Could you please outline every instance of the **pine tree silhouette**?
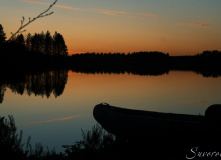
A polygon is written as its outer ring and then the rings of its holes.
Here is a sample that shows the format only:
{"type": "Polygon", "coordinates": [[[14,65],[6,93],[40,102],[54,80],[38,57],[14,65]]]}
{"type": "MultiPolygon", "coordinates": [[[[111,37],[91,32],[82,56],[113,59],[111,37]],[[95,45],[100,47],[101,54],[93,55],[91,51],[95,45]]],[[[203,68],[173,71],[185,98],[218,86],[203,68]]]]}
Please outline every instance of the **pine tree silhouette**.
{"type": "Polygon", "coordinates": [[[31,45],[32,47],[31,42],[32,35],[30,33],[27,35],[26,42],[26,49],[29,51],[31,51],[31,45]]]}
{"type": "Polygon", "coordinates": [[[68,53],[66,44],[65,43],[63,36],[59,33],[55,32],[55,33],[53,37],[53,44],[54,54],[57,55],[62,55],[67,56],[68,53]]]}
{"type": "Polygon", "coordinates": [[[0,23],[0,51],[3,50],[4,46],[6,42],[6,35],[4,31],[3,27],[0,23]]]}
{"type": "Polygon", "coordinates": [[[46,38],[44,40],[45,54],[47,55],[51,55],[52,54],[53,40],[51,35],[49,31],[47,31],[44,38],[46,38]]]}

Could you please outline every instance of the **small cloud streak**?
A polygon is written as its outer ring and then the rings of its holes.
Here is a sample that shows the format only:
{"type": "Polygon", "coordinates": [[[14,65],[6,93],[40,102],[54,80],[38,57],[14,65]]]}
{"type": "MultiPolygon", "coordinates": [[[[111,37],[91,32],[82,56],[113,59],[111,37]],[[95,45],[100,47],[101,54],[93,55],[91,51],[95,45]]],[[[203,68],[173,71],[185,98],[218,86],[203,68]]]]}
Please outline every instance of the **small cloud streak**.
{"type": "Polygon", "coordinates": [[[18,0],[20,1],[32,3],[41,4],[46,5],[50,5],[50,3],[39,2],[30,0],[18,0]]]}
{"type": "Polygon", "coordinates": [[[64,8],[74,10],[81,10],[78,8],[74,8],[69,6],[63,5],[55,5],[55,7],[64,8]]]}
{"type": "Polygon", "coordinates": [[[96,11],[95,12],[101,13],[109,15],[124,15],[129,13],[122,11],[120,11],[108,10],[100,9],[95,9],[96,11]]]}
{"type": "Polygon", "coordinates": [[[155,14],[145,13],[137,13],[136,15],[148,17],[157,17],[159,16],[155,14]]]}
{"type": "Polygon", "coordinates": [[[144,17],[157,17],[159,16],[155,14],[145,13],[131,13],[123,11],[108,10],[102,9],[95,9],[95,13],[96,12],[108,15],[115,15],[113,16],[120,15],[129,15],[130,18],[133,18],[144,19],[144,17]]]}
{"type": "MultiPolygon", "coordinates": [[[[41,2],[30,0],[18,0],[20,1],[32,3],[46,5],[50,5],[52,4],[48,3],[41,2]]],[[[69,6],[63,5],[53,5],[56,7],[68,9],[75,10],[79,10],[79,8],[74,8],[69,6]]]]}
{"type": "MultiPolygon", "coordinates": [[[[53,6],[66,9],[75,10],[91,12],[97,12],[97,13],[109,15],[114,16],[119,16],[126,15],[130,18],[142,19],[142,20],[146,18],[144,17],[157,17],[159,16],[155,14],[145,13],[131,13],[124,11],[109,10],[103,9],[98,9],[86,10],[78,8],[74,8],[70,6],[62,5],[57,5],[57,4],[53,6]]],[[[46,5],[51,5],[50,3],[46,3],[33,0],[17,0],[19,1],[31,3],[46,5]]]]}
{"type": "Polygon", "coordinates": [[[209,25],[200,23],[190,22],[178,22],[176,23],[183,24],[189,24],[201,27],[209,27],[209,25]]]}
{"type": "Polygon", "coordinates": [[[181,103],[179,104],[190,105],[201,104],[202,103],[209,102],[209,99],[201,99],[196,101],[190,102],[181,103]]]}
{"type": "Polygon", "coordinates": [[[145,13],[131,13],[129,17],[133,19],[139,19],[144,20],[146,16],[147,17],[157,17],[159,16],[155,14],[145,13]]]}
{"type": "Polygon", "coordinates": [[[43,121],[35,122],[25,123],[18,126],[27,126],[37,124],[44,123],[48,123],[56,121],[62,121],[72,119],[81,117],[78,115],[75,116],[67,117],[55,119],[51,119],[46,121],[43,121]]]}
{"type": "Polygon", "coordinates": [[[145,18],[136,16],[130,16],[130,18],[135,19],[139,19],[143,20],[145,18]]]}

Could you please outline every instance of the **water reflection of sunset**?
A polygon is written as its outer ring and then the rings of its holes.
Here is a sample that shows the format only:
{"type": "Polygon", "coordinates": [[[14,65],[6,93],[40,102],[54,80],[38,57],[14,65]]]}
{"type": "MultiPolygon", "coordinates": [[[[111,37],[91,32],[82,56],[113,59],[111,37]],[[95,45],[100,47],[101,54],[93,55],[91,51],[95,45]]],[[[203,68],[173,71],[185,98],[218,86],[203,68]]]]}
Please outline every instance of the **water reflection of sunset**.
{"type": "MultiPolygon", "coordinates": [[[[58,148],[64,144],[68,144],[73,137],[80,137],[80,130],[83,128],[89,129],[92,125],[96,123],[93,117],[93,109],[95,105],[104,102],[108,103],[111,105],[127,108],[161,112],[180,113],[198,115],[204,115],[206,108],[212,104],[221,103],[220,99],[221,93],[221,85],[220,87],[221,78],[206,78],[193,72],[177,71],[170,71],[169,74],[165,74],[158,76],[142,76],[130,74],[92,74],[78,73],[70,71],[64,73],[68,74],[67,83],[63,86],[64,90],[60,96],[52,96],[48,97],[34,94],[29,95],[25,92],[24,94],[17,94],[7,87],[5,93],[3,102],[0,106],[2,116],[3,115],[13,115],[17,124],[30,124],[18,126],[21,130],[22,129],[36,141],[40,141],[48,145],[49,141],[54,142],[57,137],[61,135],[64,137],[60,140],[58,148]],[[47,140],[43,139],[47,136],[47,140]]],[[[49,143],[54,147],[53,143],[49,143]]]]}
{"type": "MultiPolygon", "coordinates": [[[[205,107],[212,102],[215,97],[211,98],[211,95],[215,95],[216,92],[212,93],[209,91],[217,90],[216,84],[220,82],[220,78],[215,79],[213,78],[204,78],[195,74],[194,72],[187,72],[171,71],[168,75],[166,74],[159,76],[140,76],[125,74],[81,74],[69,73],[69,81],[65,92],[66,96],[70,96],[71,97],[80,103],[80,101],[84,101],[90,103],[96,103],[105,102],[119,106],[132,108],[137,107],[143,109],[149,110],[153,110],[153,106],[155,111],[176,112],[182,112],[179,107],[183,107],[195,105],[200,105],[205,107]],[[205,85],[205,83],[209,83],[211,85],[205,85]]],[[[204,110],[196,112],[201,112],[201,114],[204,114],[204,110]]],[[[192,114],[197,113],[191,109],[192,114]]]]}
{"type": "Polygon", "coordinates": [[[57,121],[62,121],[71,119],[80,117],[78,116],[70,116],[72,117],[67,117],[54,119],[46,120],[46,121],[32,122],[22,124],[19,126],[27,126],[36,124],[45,123],[49,123],[57,121]]]}

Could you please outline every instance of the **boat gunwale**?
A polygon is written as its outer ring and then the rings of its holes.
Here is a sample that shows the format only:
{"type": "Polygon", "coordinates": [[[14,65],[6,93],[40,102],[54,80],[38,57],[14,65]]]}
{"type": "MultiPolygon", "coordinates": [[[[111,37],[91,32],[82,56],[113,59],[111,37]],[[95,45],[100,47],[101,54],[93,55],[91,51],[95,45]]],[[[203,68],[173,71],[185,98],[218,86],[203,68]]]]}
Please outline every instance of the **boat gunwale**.
{"type": "Polygon", "coordinates": [[[116,116],[132,117],[137,118],[141,118],[148,119],[146,118],[155,119],[160,119],[170,121],[184,122],[183,121],[187,122],[191,122],[195,121],[196,122],[200,122],[204,121],[205,117],[206,116],[198,115],[178,114],[174,113],[168,113],[151,111],[147,111],[132,109],[123,108],[107,105],[109,104],[99,104],[95,106],[105,107],[107,108],[103,108],[106,112],[110,114],[114,114],[116,116]]]}

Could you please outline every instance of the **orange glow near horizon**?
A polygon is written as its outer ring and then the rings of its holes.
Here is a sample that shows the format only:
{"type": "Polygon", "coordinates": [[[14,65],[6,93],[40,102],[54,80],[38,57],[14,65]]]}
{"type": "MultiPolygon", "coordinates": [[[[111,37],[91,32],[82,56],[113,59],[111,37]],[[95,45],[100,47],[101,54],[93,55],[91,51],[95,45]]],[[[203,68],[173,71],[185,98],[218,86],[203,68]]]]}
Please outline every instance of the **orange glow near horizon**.
{"type": "MultiPolygon", "coordinates": [[[[188,1],[176,2],[169,0],[166,4],[163,0],[158,2],[152,1],[135,3],[134,1],[122,2],[115,0],[111,2],[105,1],[99,4],[96,0],[92,3],[86,3],[81,1],[75,2],[59,0],[55,6],[51,9],[54,13],[53,15],[43,18],[37,20],[28,26],[23,34],[26,35],[30,32],[31,34],[49,30],[52,33],[56,31],[62,34],[65,39],[68,48],[69,54],[92,52],[101,53],[117,52],[124,53],[144,51],[158,51],[175,55],[194,55],[202,52],[206,50],[221,50],[221,21],[218,21],[221,12],[219,8],[221,1],[213,2],[204,2],[204,3],[188,1]],[[205,10],[209,4],[213,10],[205,10]],[[189,7],[187,13],[183,6],[189,7]]],[[[54,1],[32,0],[16,0],[10,1],[3,0],[0,10],[0,15],[1,21],[8,38],[11,32],[15,32],[19,26],[19,20],[22,16],[27,15],[26,20],[30,17],[34,17],[46,9],[54,1]]]]}

